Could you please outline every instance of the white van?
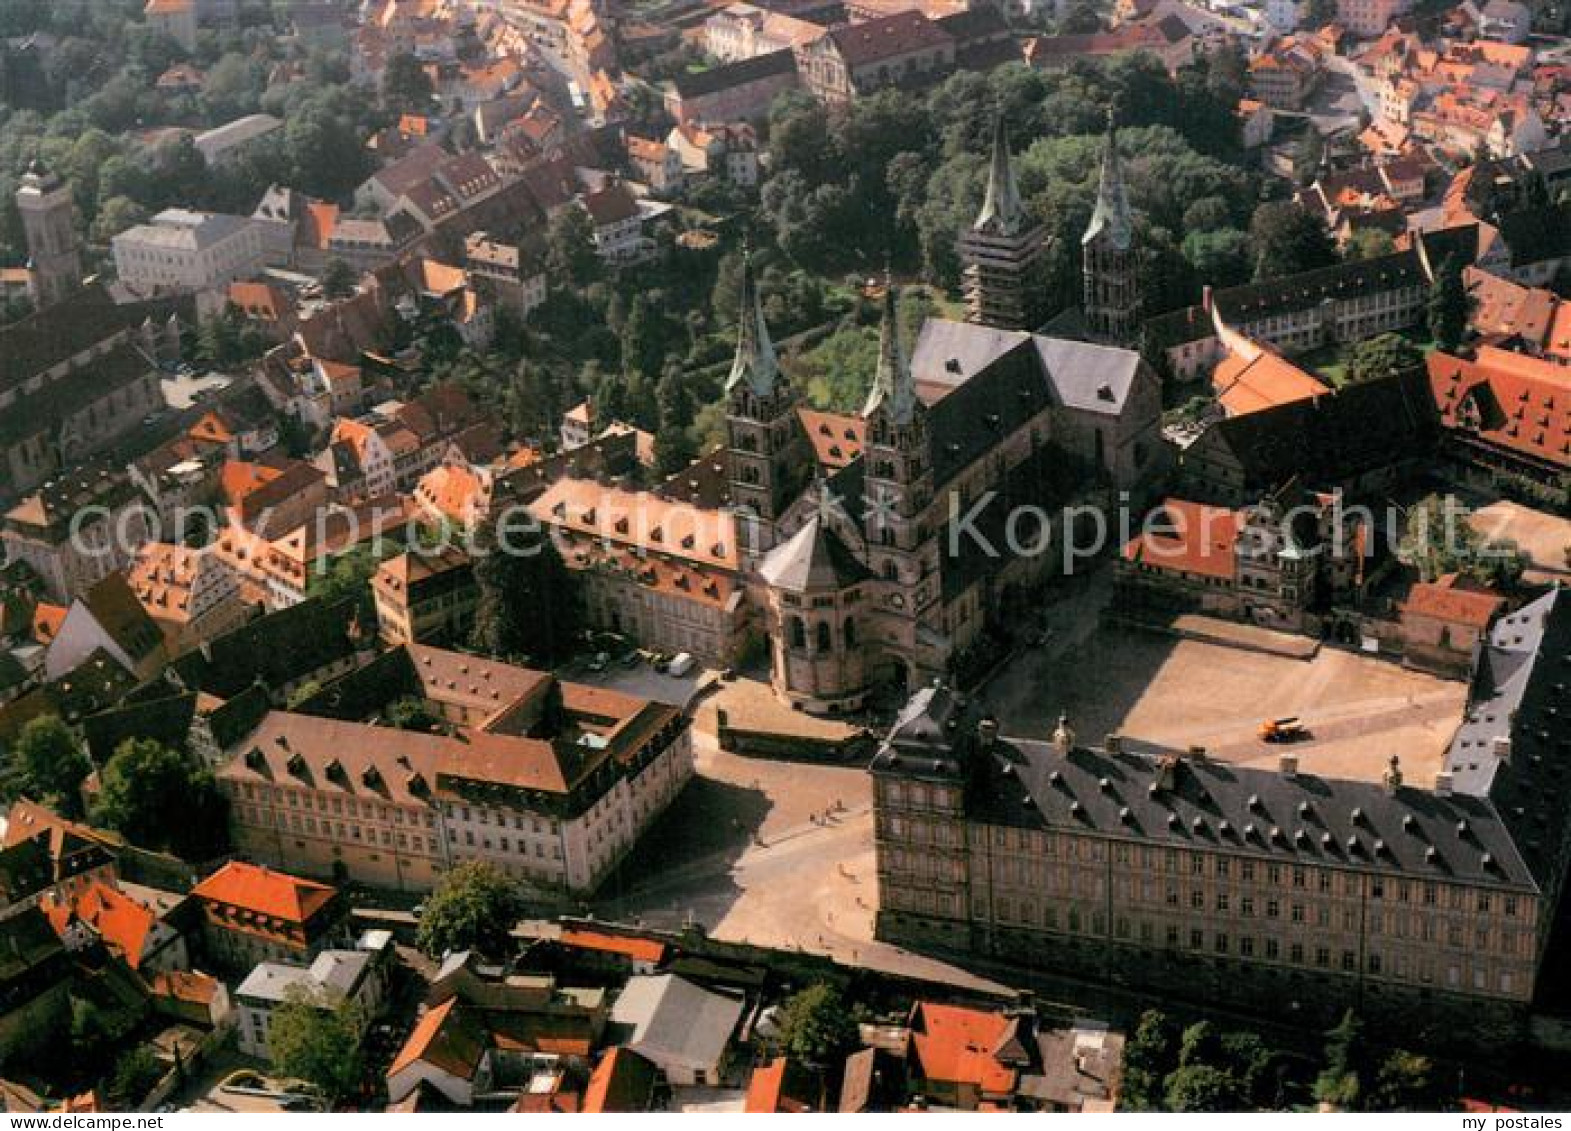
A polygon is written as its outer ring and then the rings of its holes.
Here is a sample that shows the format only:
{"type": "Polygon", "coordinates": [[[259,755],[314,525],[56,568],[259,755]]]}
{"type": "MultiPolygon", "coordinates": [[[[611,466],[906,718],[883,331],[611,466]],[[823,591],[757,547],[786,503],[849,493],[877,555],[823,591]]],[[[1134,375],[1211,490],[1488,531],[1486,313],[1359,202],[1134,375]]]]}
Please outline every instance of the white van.
{"type": "Polygon", "coordinates": [[[667,674],[674,677],[683,677],[693,670],[695,663],[695,659],[691,654],[684,652],[679,652],[670,662],[666,670],[667,674]]]}

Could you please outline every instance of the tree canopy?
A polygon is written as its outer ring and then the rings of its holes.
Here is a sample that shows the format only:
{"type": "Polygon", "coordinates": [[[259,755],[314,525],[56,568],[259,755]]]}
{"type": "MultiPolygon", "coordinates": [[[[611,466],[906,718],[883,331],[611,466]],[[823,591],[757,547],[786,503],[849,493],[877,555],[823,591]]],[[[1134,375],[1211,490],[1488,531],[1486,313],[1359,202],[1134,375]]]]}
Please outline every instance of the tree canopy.
{"type": "Polygon", "coordinates": [[[438,957],[450,951],[473,949],[493,958],[506,957],[512,945],[510,933],[522,910],[518,889],[513,881],[493,865],[482,861],[465,861],[452,868],[426,902],[418,926],[418,945],[429,956],[438,957]]]}
{"type": "Polygon", "coordinates": [[[68,817],[80,816],[82,812],[81,786],[92,765],[71,731],[57,716],[45,715],[31,720],[25,725],[10,754],[9,778],[12,786],[6,791],[13,796],[24,794],[68,817]]]}
{"type": "Polygon", "coordinates": [[[94,822],[119,832],[135,845],[158,850],[167,850],[189,860],[208,859],[224,850],[227,840],[227,797],[218,789],[210,770],[191,756],[146,738],[131,738],[121,743],[100,774],[100,792],[91,814],[94,822]],[[180,820],[170,820],[170,813],[180,813],[180,820]]]}
{"type": "Polygon", "coordinates": [[[361,1039],[365,1021],[353,1003],[334,1001],[321,992],[314,995],[299,986],[286,992],[286,998],[271,1014],[267,1042],[269,1056],[276,1071],[285,1076],[304,1080],[320,1088],[325,1096],[333,1100],[345,1099],[357,1090],[363,1070],[361,1039]]]}
{"type": "Polygon", "coordinates": [[[859,1032],[856,1018],[834,985],[820,982],[801,990],[786,1001],[781,1009],[779,1044],[784,1052],[805,1062],[827,1066],[840,1061],[859,1045],[859,1032]]]}

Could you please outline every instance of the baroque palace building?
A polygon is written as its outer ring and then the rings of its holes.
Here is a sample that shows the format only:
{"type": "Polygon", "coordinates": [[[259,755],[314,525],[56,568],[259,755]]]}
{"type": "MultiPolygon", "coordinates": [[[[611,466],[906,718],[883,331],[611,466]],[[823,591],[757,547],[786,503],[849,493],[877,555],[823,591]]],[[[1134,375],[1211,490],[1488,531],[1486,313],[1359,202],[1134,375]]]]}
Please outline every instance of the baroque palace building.
{"type": "Polygon", "coordinates": [[[880,937],[904,945],[1020,963],[1078,978],[1152,989],[1318,1020],[1353,1005],[1390,1024],[1445,1026],[1462,1019],[1467,1040],[1520,1028],[1535,994],[1571,853],[1565,683],[1571,675],[1571,597],[1558,588],[1498,622],[1475,655],[1469,704],[1449,748],[1427,764],[1411,750],[1317,773],[1312,754],[1283,753],[1277,766],[1217,760],[1198,748],[1180,754],[1110,735],[1098,748],[1079,742],[1064,718],[1049,741],[1005,737],[982,704],[968,703],[940,684],[912,698],[873,760],[880,937]]]}

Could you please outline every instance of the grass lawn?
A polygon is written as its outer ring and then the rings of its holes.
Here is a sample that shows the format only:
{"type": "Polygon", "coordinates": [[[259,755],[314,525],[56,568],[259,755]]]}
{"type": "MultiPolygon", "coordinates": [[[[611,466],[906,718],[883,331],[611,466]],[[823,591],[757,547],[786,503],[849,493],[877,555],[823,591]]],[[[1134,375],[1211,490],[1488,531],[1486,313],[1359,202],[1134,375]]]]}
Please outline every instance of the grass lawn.
{"type": "MultiPolygon", "coordinates": [[[[1340,388],[1347,383],[1347,361],[1353,345],[1328,344],[1317,348],[1292,355],[1291,359],[1294,363],[1318,377],[1333,388],[1340,388]]],[[[1425,355],[1437,348],[1427,324],[1420,325],[1397,333],[1411,342],[1425,355]]]]}

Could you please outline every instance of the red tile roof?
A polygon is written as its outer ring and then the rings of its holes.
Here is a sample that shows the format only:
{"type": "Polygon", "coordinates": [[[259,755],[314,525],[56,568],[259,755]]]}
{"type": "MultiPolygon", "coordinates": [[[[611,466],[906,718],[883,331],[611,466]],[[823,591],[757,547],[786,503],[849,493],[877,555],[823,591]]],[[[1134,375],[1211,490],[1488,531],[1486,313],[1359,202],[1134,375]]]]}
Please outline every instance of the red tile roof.
{"type": "Polygon", "coordinates": [[[1497,613],[1506,606],[1506,600],[1501,594],[1485,587],[1473,587],[1460,580],[1456,574],[1449,574],[1433,582],[1422,582],[1414,585],[1402,607],[1403,613],[1424,616],[1451,623],[1481,629],[1486,628],[1497,613]]]}
{"type": "Polygon", "coordinates": [[[486,1051],[484,1032],[463,1007],[456,996],[427,1012],[418,1022],[388,1069],[389,1078],[418,1062],[430,1064],[451,1075],[466,1080],[472,1079],[486,1051]]]}
{"type": "Polygon", "coordinates": [[[1571,470],[1571,367],[1486,346],[1471,361],[1435,351],[1427,357],[1431,389],[1445,426],[1510,451],[1554,465],[1562,471],[1571,470]]]}
{"type": "Polygon", "coordinates": [[[69,899],[62,900],[51,894],[44,899],[41,906],[56,932],[63,937],[73,921],[79,921],[90,927],[110,950],[116,953],[133,969],[139,968],[148,936],[157,922],[157,915],[149,908],[101,881],[96,881],[69,899]]]}
{"type": "Polygon", "coordinates": [[[331,886],[240,861],[232,861],[194,887],[192,895],[203,900],[248,910],[282,921],[305,924],[330,903],[338,892],[331,886]]]}
{"type": "Polygon", "coordinates": [[[588,1113],[642,1112],[648,1109],[657,1074],[656,1066],[640,1054],[630,1049],[615,1046],[605,1054],[591,1075],[583,1100],[582,1111],[588,1113]]]}
{"type": "Polygon", "coordinates": [[[659,941],[570,928],[563,928],[559,941],[566,946],[623,955],[633,960],[658,964],[664,960],[667,948],[665,944],[659,941]]]}
{"type": "Polygon", "coordinates": [[[1127,543],[1123,550],[1124,560],[1162,570],[1188,573],[1208,577],[1231,579],[1236,575],[1235,547],[1242,521],[1236,512],[1187,500],[1169,498],[1163,502],[1160,515],[1147,522],[1141,533],[1127,543]]]}
{"type": "Polygon", "coordinates": [[[1012,1029],[1012,1020],[1004,1014],[918,1001],[912,1015],[909,1053],[915,1075],[924,1080],[972,1084],[985,1093],[1010,1093],[1015,1088],[1016,1071],[996,1060],[996,1051],[1012,1029]]]}

